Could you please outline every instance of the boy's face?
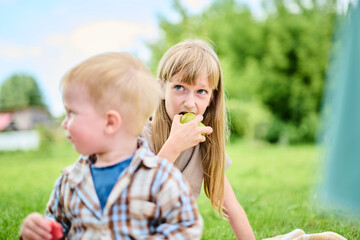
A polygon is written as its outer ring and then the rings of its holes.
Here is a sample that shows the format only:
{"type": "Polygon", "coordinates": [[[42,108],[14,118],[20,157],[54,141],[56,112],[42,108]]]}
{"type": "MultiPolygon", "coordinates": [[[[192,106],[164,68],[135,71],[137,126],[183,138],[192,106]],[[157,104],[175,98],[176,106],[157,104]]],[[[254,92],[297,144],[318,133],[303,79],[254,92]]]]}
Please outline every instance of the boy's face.
{"type": "Polygon", "coordinates": [[[208,79],[206,76],[201,76],[196,79],[196,83],[194,85],[190,85],[180,82],[181,77],[180,73],[173,75],[171,81],[167,81],[164,88],[165,106],[167,113],[171,120],[173,120],[174,115],[187,112],[192,112],[198,115],[202,115],[204,114],[212,99],[213,91],[210,87],[208,79]]]}
{"type": "Polygon", "coordinates": [[[67,137],[73,145],[77,152],[83,155],[89,155],[95,153],[99,153],[103,151],[101,144],[104,136],[104,129],[106,124],[105,117],[102,116],[93,105],[87,90],[84,86],[74,83],[62,92],[63,103],[66,111],[66,116],[62,123],[62,127],[66,130],[67,137]]]}

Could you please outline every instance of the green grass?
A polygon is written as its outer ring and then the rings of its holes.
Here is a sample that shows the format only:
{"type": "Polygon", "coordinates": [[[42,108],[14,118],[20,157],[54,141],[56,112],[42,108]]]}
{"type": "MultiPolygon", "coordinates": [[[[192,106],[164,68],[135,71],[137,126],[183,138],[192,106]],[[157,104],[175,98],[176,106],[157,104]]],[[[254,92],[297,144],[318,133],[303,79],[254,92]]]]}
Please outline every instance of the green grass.
{"type": "MultiPolygon", "coordinates": [[[[233,187],[238,199],[246,211],[254,232],[257,239],[274,236],[300,228],[309,233],[328,231],[334,231],[349,239],[360,239],[360,222],[338,213],[330,213],[316,203],[316,195],[313,190],[317,181],[318,152],[314,146],[297,146],[291,147],[277,146],[239,141],[228,146],[227,151],[233,162],[231,166],[226,172],[229,180],[233,187]]],[[[77,156],[69,143],[60,142],[55,145],[49,146],[39,151],[0,153],[0,176],[2,184],[0,186],[0,239],[17,239],[20,225],[25,216],[31,212],[35,211],[43,213],[47,201],[56,179],[60,174],[60,169],[74,162],[77,156]]],[[[209,201],[202,193],[198,201],[199,207],[204,220],[205,226],[203,233],[203,239],[235,239],[228,223],[217,216],[213,211],[209,201]]]]}
{"type": "Polygon", "coordinates": [[[28,214],[34,211],[44,213],[45,207],[55,182],[60,175],[60,171],[63,167],[73,163],[76,159],[78,154],[75,153],[69,143],[62,142],[55,145],[53,145],[39,151],[19,152],[0,152],[0,176],[1,180],[0,191],[0,239],[18,239],[18,234],[21,222],[28,214]]]}
{"type": "MultiPolygon", "coordinates": [[[[271,237],[289,232],[297,228],[301,228],[307,233],[315,233],[327,231],[336,232],[348,239],[360,239],[360,222],[356,219],[339,213],[331,212],[317,201],[316,189],[319,171],[319,150],[312,145],[292,146],[278,146],[239,141],[228,146],[227,151],[233,163],[226,173],[239,201],[246,212],[255,235],[256,239],[271,237]]],[[[202,239],[235,239],[228,223],[222,220],[211,211],[209,200],[202,194],[198,201],[199,207],[205,222],[205,227],[202,239]]]]}

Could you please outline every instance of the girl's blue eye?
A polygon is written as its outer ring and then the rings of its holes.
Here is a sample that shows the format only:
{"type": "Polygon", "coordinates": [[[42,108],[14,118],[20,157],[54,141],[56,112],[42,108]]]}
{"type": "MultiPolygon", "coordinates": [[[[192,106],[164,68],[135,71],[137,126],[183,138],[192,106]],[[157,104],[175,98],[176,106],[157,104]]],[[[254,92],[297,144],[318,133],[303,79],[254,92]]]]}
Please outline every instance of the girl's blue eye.
{"type": "Polygon", "coordinates": [[[183,90],[184,89],[183,86],[179,85],[176,85],[174,88],[179,91],[183,90]]]}
{"type": "Polygon", "coordinates": [[[203,89],[199,90],[198,89],[198,93],[202,95],[203,95],[207,94],[207,91],[203,89]]]}

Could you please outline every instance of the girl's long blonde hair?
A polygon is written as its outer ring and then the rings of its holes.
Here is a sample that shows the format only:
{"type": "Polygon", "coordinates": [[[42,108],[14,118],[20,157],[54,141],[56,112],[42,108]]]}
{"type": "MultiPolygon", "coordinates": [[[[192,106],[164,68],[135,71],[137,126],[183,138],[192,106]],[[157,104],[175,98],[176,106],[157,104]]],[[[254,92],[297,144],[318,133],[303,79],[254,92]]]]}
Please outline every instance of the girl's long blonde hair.
{"type": "MultiPolygon", "coordinates": [[[[213,208],[219,212],[220,216],[226,216],[224,205],[224,186],[225,140],[228,135],[228,130],[226,118],[225,101],[222,72],[220,62],[213,48],[205,42],[200,40],[184,41],[177,44],[170,48],[163,56],[159,64],[157,75],[164,84],[168,81],[172,81],[171,77],[178,73],[181,73],[181,81],[190,85],[195,84],[196,80],[200,75],[205,74],[208,76],[209,84],[213,91],[213,98],[209,106],[204,113],[203,123],[207,126],[213,127],[213,133],[207,136],[207,140],[199,145],[202,156],[202,164],[204,179],[204,190],[206,195],[210,200],[213,208]]],[[[171,120],[168,115],[165,108],[165,100],[163,100],[154,115],[153,122],[153,142],[156,155],[160,150],[169,136],[171,127],[171,120]]]]}

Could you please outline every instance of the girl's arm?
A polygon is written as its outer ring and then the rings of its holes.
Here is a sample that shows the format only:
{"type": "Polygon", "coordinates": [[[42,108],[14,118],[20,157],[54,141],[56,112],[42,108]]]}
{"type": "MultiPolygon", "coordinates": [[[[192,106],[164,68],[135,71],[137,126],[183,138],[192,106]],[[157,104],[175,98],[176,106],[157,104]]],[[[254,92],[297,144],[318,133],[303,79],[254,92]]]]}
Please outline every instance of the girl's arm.
{"type": "Polygon", "coordinates": [[[230,184],[226,176],[225,175],[225,179],[224,183],[225,187],[225,193],[224,206],[227,210],[228,208],[227,214],[229,218],[229,222],[233,231],[235,235],[238,240],[255,240],[255,237],[249,222],[246,214],[244,210],[237,200],[231,185],[230,184]]]}

